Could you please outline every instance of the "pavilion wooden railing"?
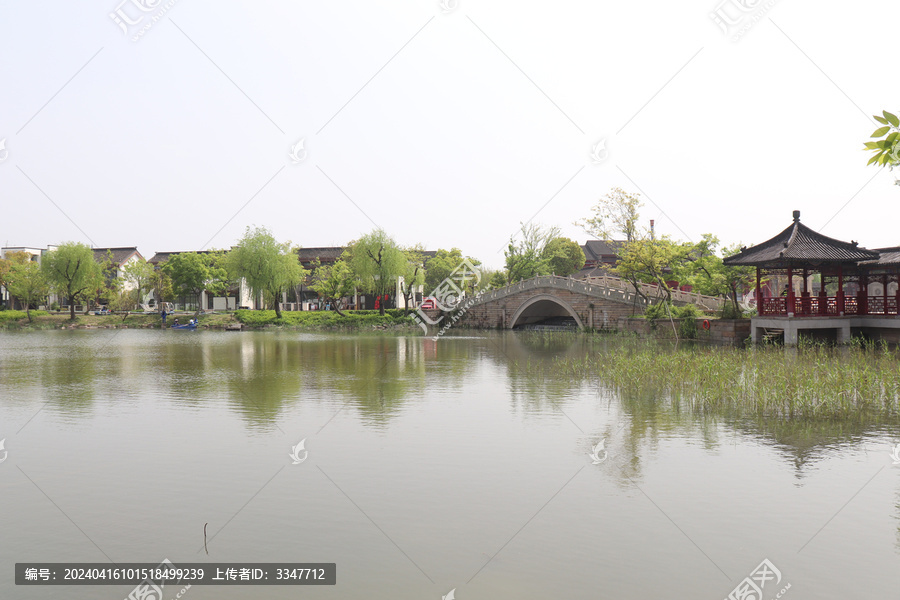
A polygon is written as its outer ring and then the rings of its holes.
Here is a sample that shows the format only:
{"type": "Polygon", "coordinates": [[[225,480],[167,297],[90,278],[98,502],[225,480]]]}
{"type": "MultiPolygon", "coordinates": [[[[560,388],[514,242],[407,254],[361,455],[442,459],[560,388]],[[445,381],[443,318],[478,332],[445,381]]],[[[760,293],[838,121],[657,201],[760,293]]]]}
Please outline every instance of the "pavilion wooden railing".
{"type": "MultiPolygon", "coordinates": [[[[898,308],[900,304],[897,296],[870,296],[860,299],[853,296],[845,296],[843,315],[882,315],[886,316],[899,315],[898,308]]],[[[838,299],[833,296],[802,296],[793,298],[792,314],[796,317],[839,316],[838,299]]],[[[762,299],[759,316],[786,316],[788,312],[788,297],[767,297],[762,299]]]]}
{"type": "Polygon", "coordinates": [[[898,315],[898,305],[896,297],[873,296],[868,298],[868,310],[867,314],[874,315],[898,315]]]}
{"type": "Polygon", "coordinates": [[[760,315],[787,315],[787,297],[764,297],[759,311],[758,311],[760,315]]]}

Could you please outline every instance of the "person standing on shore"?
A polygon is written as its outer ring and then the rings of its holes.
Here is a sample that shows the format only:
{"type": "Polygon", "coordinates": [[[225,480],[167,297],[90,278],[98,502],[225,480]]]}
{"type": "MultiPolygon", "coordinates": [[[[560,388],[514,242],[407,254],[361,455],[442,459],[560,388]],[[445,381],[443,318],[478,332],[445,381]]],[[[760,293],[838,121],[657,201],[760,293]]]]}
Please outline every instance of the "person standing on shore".
{"type": "Polygon", "coordinates": [[[164,328],[166,324],[167,312],[165,308],[163,308],[161,312],[162,324],[164,328]]]}

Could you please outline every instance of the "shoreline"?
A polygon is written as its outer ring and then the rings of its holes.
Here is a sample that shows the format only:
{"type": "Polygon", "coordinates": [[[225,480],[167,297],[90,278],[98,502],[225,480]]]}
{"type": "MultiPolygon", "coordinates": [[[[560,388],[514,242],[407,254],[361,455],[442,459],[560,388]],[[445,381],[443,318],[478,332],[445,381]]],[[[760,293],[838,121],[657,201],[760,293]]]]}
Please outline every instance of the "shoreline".
{"type": "MultiPolygon", "coordinates": [[[[227,330],[246,331],[275,329],[294,330],[347,330],[351,331],[382,330],[417,330],[411,318],[397,311],[391,311],[382,316],[375,311],[345,311],[346,316],[342,317],[333,311],[306,311],[298,313],[285,311],[281,320],[276,318],[274,311],[239,311],[246,314],[212,312],[199,315],[198,330],[227,330]]],[[[33,319],[30,323],[24,311],[0,311],[0,331],[30,331],[110,329],[170,329],[176,317],[169,317],[164,327],[158,314],[137,313],[101,315],[76,313],[75,321],[71,320],[68,312],[31,311],[33,319]]],[[[182,324],[193,318],[194,312],[175,315],[182,324]]]]}

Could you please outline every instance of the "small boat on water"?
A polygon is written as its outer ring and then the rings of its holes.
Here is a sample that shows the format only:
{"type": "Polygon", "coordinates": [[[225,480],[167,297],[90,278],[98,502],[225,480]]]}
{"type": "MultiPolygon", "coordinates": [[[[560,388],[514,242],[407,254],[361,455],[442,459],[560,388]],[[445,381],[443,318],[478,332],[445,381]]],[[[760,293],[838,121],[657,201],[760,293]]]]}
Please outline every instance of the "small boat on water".
{"type": "Polygon", "coordinates": [[[170,328],[180,330],[195,330],[198,324],[194,321],[190,322],[185,324],[172,325],[170,328]]]}

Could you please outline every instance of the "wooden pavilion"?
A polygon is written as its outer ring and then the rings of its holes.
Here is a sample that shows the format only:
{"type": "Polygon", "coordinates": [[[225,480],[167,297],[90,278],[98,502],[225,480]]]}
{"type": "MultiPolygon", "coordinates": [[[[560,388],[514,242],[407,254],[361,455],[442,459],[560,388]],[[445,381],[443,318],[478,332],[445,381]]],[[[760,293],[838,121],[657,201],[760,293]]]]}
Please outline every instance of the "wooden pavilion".
{"type": "Polygon", "coordinates": [[[847,342],[854,333],[895,342],[900,341],[900,319],[897,314],[900,303],[900,248],[866,249],[854,241],[846,242],[831,238],[814,231],[800,222],[800,212],[794,210],[792,224],[771,239],[724,259],[726,266],[756,266],[757,315],[751,322],[752,341],[757,342],[767,333],[783,331],[786,345],[796,344],[801,330],[813,337],[831,338],[840,343],[847,342]],[[780,280],[785,277],[787,284],[780,295],[766,295],[762,285],[763,278],[780,280]]]}

